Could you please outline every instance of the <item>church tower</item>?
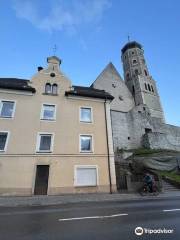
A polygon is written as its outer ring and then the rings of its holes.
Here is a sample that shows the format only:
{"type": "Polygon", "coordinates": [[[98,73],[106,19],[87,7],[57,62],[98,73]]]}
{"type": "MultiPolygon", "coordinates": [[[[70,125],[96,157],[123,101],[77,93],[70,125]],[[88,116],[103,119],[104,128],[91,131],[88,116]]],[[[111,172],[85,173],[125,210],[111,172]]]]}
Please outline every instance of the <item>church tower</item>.
{"type": "Polygon", "coordinates": [[[164,115],[157,89],[156,84],[156,83],[152,77],[149,73],[144,56],[144,51],[141,44],[138,43],[134,41],[128,43],[123,47],[121,51],[122,53],[122,58],[125,82],[127,86],[131,92],[134,98],[135,102],[136,105],[140,105],[143,104],[148,106],[146,107],[148,107],[152,117],[160,118],[164,123],[164,115]]]}

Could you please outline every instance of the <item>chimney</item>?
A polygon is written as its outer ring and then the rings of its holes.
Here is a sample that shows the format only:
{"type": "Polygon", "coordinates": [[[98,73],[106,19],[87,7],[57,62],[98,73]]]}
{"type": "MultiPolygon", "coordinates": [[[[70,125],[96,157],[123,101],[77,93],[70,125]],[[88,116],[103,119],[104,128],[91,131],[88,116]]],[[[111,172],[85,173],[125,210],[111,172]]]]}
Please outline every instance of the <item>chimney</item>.
{"type": "Polygon", "coordinates": [[[38,72],[44,69],[42,68],[44,67],[39,66],[38,68],[38,72]]]}

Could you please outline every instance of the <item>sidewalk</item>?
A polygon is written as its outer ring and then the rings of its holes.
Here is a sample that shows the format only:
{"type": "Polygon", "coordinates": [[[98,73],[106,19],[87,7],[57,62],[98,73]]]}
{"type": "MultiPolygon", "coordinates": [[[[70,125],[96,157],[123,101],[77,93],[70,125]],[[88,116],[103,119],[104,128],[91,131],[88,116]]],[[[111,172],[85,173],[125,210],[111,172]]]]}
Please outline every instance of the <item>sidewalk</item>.
{"type": "Polygon", "coordinates": [[[97,202],[103,202],[124,201],[137,200],[142,201],[140,200],[159,199],[163,199],[176,197],[180,197],[180,191],[176,192],[169,192],[161,193],[157,196],[141,196],[137,193],[128,193],[104,194],[98,193],[100,194],[75,194],[71,195],[49,196],[41,196],[19,197],[0,197],[0,207],[6,207],[27,206],[42,206],[55,205],[72,203],[76,203],[97,202]]]}

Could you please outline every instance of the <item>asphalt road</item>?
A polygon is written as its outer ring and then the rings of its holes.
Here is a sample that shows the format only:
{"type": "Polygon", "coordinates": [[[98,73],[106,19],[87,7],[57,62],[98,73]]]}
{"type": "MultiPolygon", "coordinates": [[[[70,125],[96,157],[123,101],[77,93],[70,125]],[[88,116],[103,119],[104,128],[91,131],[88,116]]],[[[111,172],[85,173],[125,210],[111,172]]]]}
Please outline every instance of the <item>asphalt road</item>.
{"type": "Polygon", "coordinates": [[[180,240],[180,198],[175,198],[171,199],[145,200],[121,202],[107,202],[70,204],[47,207],[18,207],[14,208],[2,207],[0,209],[0,240],[70,240],[74,239],[81,240],[116,240],[152,239],[162,240],[167,239],[180,240]],[[159,230],[157,231],[168,231],[173,230],[173,233],[144,233],[140,236],[136,235],[134,231],[136,227],[142,227],[144,232],[145,231],[159,230]]]}

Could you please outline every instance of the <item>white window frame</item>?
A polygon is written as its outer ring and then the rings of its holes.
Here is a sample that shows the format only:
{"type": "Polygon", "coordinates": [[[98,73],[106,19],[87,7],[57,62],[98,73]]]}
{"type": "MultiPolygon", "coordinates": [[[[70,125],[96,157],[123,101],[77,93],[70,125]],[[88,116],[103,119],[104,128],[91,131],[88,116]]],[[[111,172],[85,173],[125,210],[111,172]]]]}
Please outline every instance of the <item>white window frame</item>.
{"type": "Polygon", "coordinates": [[[93,134],[80,134],[79,137],[79,152],[82,153],[94,153],[94,143],[93,134]],[[85,136],[91,137],[92,140],[91,145],[91,150],[90,151],[82,150],[81,149],[81,137],[82,137],[85,136]]]}
{"type": "Polygon", "coordinates": [[[52,121],[50,122],[55,121],[56,121],[56,112],[57,104],[46,103],[42,103],[41,107],[40,120],[45,121],[52,121]],[[53,119],[47,119],[43,118],[44,113],[43,115],[44,111],[44,105],[54,106],[55,107],[53,119]]]}
{"type": "Polygon", "coordinates": [[[7,137],[5,145],[4,150],[0,150],[0,152],[6,152],[7,151],[8,141],[9,143],[10,132],[6,130],[0,130],[0,133],[7,133],[7,137]]]}
{"type": "Polygon", "coordinates": [[[77,187],[97,187],[99,184],[99,175],[98,166],[96,165],[75,165],[74,168],[74,186],[77,187]],[[89,169],[87,168],[91,169],[90,168],[96,169],[96,185],[92,185],[88,184],[89,185],[78,184],[77,181],[77,170],[78,168],[89,169]]]}
{"type": "Polygon", "coordinates": [[[90,106],[80,106],[79,109],[79,119],[80,123],[84,123],[91,124],[93,123],[93,108],[90,106]],[[91,109],[91,120],[89,121],[83,121],[81,118],[81,109],[84,109],[82,108],[91,109]]]}
{"type": "Polygon", "coordinates": [[[0,99],[0,119],[13,119],[15,114],[16,105],[16,101],[15,100],[5,99],[0,99]],[[12,115],[11,117],[5,117],[1,116],[2,106],[2,102],[13,102],[14,104],[13,108],[12,115]]]}
{"type": "Polygon", "coordinates": [[[36,148],[36,152],[39,153],[52,153],[54,148],[54,138],[55,134],[51,132],[38,132],[37,135],[36,148]],[[51,135],[51,145],[50,150],[42,150],[38,149],[40,148],[40,143],[41,135],[51,135]]]}

